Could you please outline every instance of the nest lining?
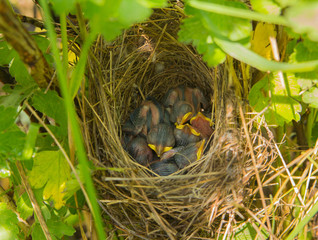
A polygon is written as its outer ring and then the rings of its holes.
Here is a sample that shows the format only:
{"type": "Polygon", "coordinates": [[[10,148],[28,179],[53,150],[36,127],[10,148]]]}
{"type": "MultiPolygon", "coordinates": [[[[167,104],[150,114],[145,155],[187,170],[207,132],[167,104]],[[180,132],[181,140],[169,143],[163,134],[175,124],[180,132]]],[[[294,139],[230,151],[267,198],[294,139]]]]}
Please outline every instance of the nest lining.
{"type": "MultiPolygon", "coordinates": [[[[232,202],[241,203],[246,196],[247,182],[254,174],[251,168],[251,158],[243,129],[240,124],[236,104],[238,100],[228,88],[226,67],[209,68],[202,60],[193,47],[182,44],[177,41],[177,32],[183,15],[174,8],[157,9],[148,21],[135,25],[110,45],[100,37],[96,42],[93,49],[94,55],[90,57],[88,62],[89,96],[85,101],[86,109],[83,115],[84,136],[88,153],[93,162],[104,169],[95,173],[95,180],[103,208],[114,224],[128,235],[144,239],[188,239],[198,237],[212,237],[216,229],[222,232],[221,221],[228,212],[234,209],[232,202]],[[210,101],[215,121],[215,130],[210,149],[201,159],[172,175],[165,177],[153,177],[149,170],[133,161],[121,146],[121,127],[135,108],[148,96],[153,96],[160,100],[168,89],[181,84],[202,89],[210,101]]],[[[263,146],[253,153],[258,157],[258,167],[262,167],[268,159],[274,159],[272,152],[265,150],[269,143],[258,132],[254,132],[250,137],[253,144],[263,146]]],[[[247,127],[252,128],[252,121],[247,127]]]]}

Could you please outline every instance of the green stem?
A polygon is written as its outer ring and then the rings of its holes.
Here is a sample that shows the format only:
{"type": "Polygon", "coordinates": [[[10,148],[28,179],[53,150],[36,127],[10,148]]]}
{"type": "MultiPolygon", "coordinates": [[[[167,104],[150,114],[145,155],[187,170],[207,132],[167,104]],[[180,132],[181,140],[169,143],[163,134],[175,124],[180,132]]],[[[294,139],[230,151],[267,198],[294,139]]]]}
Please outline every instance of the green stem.
{"type": "Polygon", "coordinates": [[[225,52],[234,58],[240,61],[248,64],[253,67],[265,72],[268,71],[297,72],[307,72],[316,70],[318,67],[318,60],[310,61],[294,64],[272,61],[268,60],[245,47],[242,44],[224,39],[217,38],[213,38],[216,44],[225,52]]]}
{"type": "Polygon", "coordinates": [[[266,22],[280,25],[289,26],[289,24],[286,20],[286,19],[280,16],[264,14],[259,13],[251,11],[251,10],[236,8],[218,4],[208,2],[204,2],[195,0],[192,0],[188,2],[189,5],[195,8],[206,11],[229,16],[247,19],[257,21],[266,22]]]}
{"type": "Polygon", "coordinates": [[[57,75],[59,82],[62,94],[65,100],[65,104],[68,114],[72,132],[73,138],[76,148],[79,162],[80,170],[83,174],[86,187],[89,198],[90,199],[86,199],[92,213],[94,219],[97,232],[99,239],[106,239],[105,233],[103,229],[103,223],[97,201],[96,202],[97,197],[91,176],[90,169],[85,151],[82,137],[78,122],[77,121],[77,117],[71,95],[67,87],[67,80],[65,71],[60,60],[59,50],[57,46],[57,37],[52,24],[50,20],[51,16],[48,5],[46,0],[40,0],[44,12],[45,22],[48,31],[48,35],[51,41],[52,47],[52,52],[55,60],[57,71],[57,75]]]}
{"type": "Polygon", "coordinates": [[[287,237],[285,240],[291,240],[295,239],[296,236],[302,231],[305,226],[313,217],[318,211],[318,200],[313,206],[310,211],[306,214],[305,215],[303,219],[297,224],[293,230],[287,237]]]}
{"type": "Polygon", "coordinates": [[[65,13],[62,13],[60,16],[61,34],[62,42],[63,66],[66,73],[68,66],[68,43],[67,36],[66,21],[66,17],[65,13]]]}
{"type": "Polygon", "coordinates": [[[317,113],[317,109],[313,108],[310,108],[310,112],[308,116],[307,124],[306,129],[306,136],[309,148],[310,147],[312,147],[312,143],[313,145],[311,138],[312,140],[312,131],[315,121],[316,123],[317,113]]]}
{"type": "Polygon", "coordinates": [[[87,59],[91,44],[93,43],[97,34],[96,34],[92,32],[90,33],[89,33],[81,49],[81,52],[80,57],[77,63],[74,71],[71,78],[70,85],[70,95],[72,98],[73,99],[75,97],[80,86],[84,75],[85,69],[85,67],[87,59]]]}

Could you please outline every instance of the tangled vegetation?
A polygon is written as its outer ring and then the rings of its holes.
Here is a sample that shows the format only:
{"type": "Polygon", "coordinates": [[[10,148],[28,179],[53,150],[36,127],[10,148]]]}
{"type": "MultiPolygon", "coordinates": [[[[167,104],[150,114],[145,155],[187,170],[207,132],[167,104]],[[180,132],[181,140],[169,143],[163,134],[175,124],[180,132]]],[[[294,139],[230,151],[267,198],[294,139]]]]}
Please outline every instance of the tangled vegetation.
{"type": "Polygon", "coordinates": [[[318,73],[317,22],[318,2],[302,0],[256,0],[244,1],[198,0],[176,1],[156,0],[48,0],[35,1],[41,11],[43,20],[23,16],[15,13],[7,0],[0,0],[0,58],[2,87],[0,93],[0,235],[2,239],[69,239],[73,238],[123,239],[131,237],[147,239],[267,239],[314,239],[318,237],[317,224],[317,204],[318,96],[318,73]],[[121,128],[131,112],[149,94],[161,99],[165,90],[180,84],[201,88],[210,101],[215,127],[214,141],[210,150],[181,175],[175,174],[165,177],[154,176],[133,161],[121,146],[121,128]],[[35,27],[34,31],[25,30],[25,22],[35,27]]]}

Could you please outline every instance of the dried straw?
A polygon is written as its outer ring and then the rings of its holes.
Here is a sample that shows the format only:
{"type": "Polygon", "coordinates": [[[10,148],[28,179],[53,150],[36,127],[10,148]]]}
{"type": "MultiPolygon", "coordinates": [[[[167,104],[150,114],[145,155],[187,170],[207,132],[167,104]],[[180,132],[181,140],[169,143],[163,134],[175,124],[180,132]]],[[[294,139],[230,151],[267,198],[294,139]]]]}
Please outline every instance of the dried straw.
{"type": "Polygon", "coordinates": [[[228,69],[224,66],[209,68],[202,60],[193,47],[182,44],[177,41],[177,34],[183,14],[175,8],[156,9],[149,21],[134,25],[115,41],[109,44],[99,37],[93,47],[88,63],[88,89],[89,97],[81,101],[84,110],[82,114],[84,136],[89,157],[99,169],[94,176],[102,207],[114,225],[123,231],[124,235],[144,239],[204,239],[223,234],[230,234],[232,222],[239,218],[244,218],[237,206],[248,204],[252,190],[249,190],[249,180],[255,177],[256,172],[261,172],[275,157],[275,153],[269,147],[269,142],[262,137],[260,129],[252,132],[254,121],[247,121],[243,128],[238,112],[237,99],[228,86],[228,69]],[[211,109],[215,123],[215,129],[209,150],[200,160],[172,175],[165,177],[155,176],[146,168],[134,162],[121,146],[121,127],[130,114],[147,95],[161,99],[168,89],[180,84],[201,88],[211,103],[211,109]],[[252,165],[251,153],[253,153],[256,166],[252,165]],[[258,146],[253,149],[249,146],[258,146]],[[250,145],[246,144],[248,138],[250,145]]]}

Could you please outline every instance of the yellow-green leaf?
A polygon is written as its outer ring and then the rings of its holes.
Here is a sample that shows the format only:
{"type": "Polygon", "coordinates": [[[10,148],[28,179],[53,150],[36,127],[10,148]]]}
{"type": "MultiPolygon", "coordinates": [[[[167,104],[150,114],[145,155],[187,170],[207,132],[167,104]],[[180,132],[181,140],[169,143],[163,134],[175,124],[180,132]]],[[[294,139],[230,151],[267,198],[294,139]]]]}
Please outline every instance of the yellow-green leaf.
{"type": "Polygon", "coordinates": [[[251,90],[249,96],[249,100],[255,111],[260,112],[265,108],[268,107],[265,113],[265,117],[268,123],[272,125],[278,125],[282,126],[285,122],[287,123],[293,120],[298,121],[301,119],[299,113],[301,110],[301,104],[296,100],[299,100],[299,96],[300,88],[295,78],[294,74],[284,74],[284,79],[285,77],[284,86],[277,72],[268,75],[254,85],[251,90]]]}
{"type": "Polygon", "coordinates": [[[52,199],[54,203],[55,208],[59,209],[65,204],[65,200],[62,200],[65,194],[65,185],[66,181],[70,178],[70,168],[66,160],[63,155],[60,151],[44,151],[37,154],[34,158],[34,162],[33,169],[29,172],[29,176],[30,184],[35,188],[40,188],[44,187],[43,196],[44,200],[52,199]]]}
{"type": "Polygon", "coordinates": [[[272,56],[272,51],[270,43],[270,37],[276,37],[276,33],[274,25],[272,24],[265,23],[259,22],[256,27],[251,42],[251,48],[253,51],[269,60],[273,59],[272,56]]]}

